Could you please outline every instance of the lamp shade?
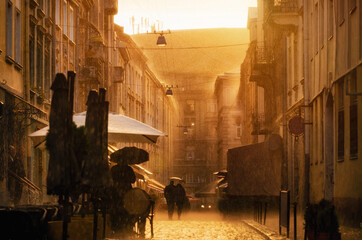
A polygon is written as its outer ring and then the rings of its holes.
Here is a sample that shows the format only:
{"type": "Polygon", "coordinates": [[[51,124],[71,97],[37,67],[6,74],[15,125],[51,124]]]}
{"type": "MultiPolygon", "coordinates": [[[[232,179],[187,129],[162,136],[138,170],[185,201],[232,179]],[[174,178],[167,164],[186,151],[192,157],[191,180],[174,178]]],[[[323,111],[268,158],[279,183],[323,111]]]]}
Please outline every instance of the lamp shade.
{"type": "Polygon", "coordinates": [[[188,133],[188,129],[185,127],[183,131],[183,132],[186,136],[188,133]]]}
{"type": "Polygon", "coordinates": [[[157,40],[157,45],[160,46],[166,46],[167,45],[165,37],[162,35],[160,35],[157,40]]]}
{"type": "Polygon", "coordinates": [[[172,89],[170,88],[168,88],[166,92],[166,95],[173,95],[172,89]]]}

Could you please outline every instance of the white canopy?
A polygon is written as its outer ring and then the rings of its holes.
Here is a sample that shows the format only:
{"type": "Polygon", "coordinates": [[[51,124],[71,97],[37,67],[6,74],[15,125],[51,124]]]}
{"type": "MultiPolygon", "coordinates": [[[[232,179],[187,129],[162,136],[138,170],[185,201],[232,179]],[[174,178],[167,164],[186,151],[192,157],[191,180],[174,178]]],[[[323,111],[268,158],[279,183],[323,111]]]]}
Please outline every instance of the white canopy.
{"type": "MultiPolygon", "coordinates": [[[[165,134],[158,130],[148,125],[129,117],[119,114],[109,113],[108,120],[108,142],[127,142],[156,143],[158,136],[166,136],[165,134]]],[[[49,128],[48,126],[30,134],[29,136],[33,139],[36,144],[42,141],[48,132],[49,128]]],[[[78,113],[73,116],[73,120],[78,127],[85,125],[86,112],[78,113]]]]}

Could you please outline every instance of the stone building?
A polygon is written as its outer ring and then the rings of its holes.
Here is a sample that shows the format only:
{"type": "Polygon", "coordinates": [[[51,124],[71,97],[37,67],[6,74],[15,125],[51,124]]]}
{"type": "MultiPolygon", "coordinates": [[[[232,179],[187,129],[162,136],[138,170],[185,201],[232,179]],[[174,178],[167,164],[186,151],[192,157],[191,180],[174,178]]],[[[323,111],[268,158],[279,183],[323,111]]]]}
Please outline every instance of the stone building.
{"type": "Polygon", "coordinates": [[[317,202],[323,198],[328,199],[334,202],[341,223],[358,226],[361,221],[361,200],[362,194],[360,186],[362,182],[361,142],[362,130],[361,120],[362,106],[361,87],[362,71],[361,63],[362,53],[361,30],[361,1],[305,1],[304,9],[305,47],[305,60],[304,69],[306,78],[304,86],[305,100],[309,117],[306,121],[311,122],[307,141],[310,148],[305,151],[310,157],[309,166],[310,202],[317,202]]]}
{"type": "MultiPolygon", "coordinates": [[[[76,71],[75,98],[74,112],[86,111],[86,101],[89,90],[102,87],[107,89],[107,98],[110,102],[110,111],[128,115],[168,133],[170,123],[174,117],[170,115],[173,104],[164,97],[164,90],[159,81],[148,68],[144,60],[140,61],[135,57],[138,53],[127,57],[128,52],[140,52],[135,44],[124,53],[122,43],[118,41],[113,16],[118,12],[118,1],[114,0],[107,1],[49,0],[7,0],[0,5],[1,23],[3,27],[0,31],[0,73],[2,77],[0,84],[0,134],[0,203],[4,206],[14,204],[12,190],[8,187],[9,179],[14,177],[8,165],[14,151],[23,171],[19,171],[21,184],[20,197],[15,204],[39,204],[56,200],[46,194],[46,183],[48,156],[44,143],[33,142],[27,135],[48,125],[51,95],[50,86],[57,72],[76,71]],[[125,61],[136,62],[128,65],[134,69],[123,68],[125,61]],[[137,68],[139,63],[143,64],[141,68],[137,68]]],[[[158,142],[156,146],[141,146],[152,152],[150,157],[156,161],[165,161],[159,166],[157,178],[161,180],[168,167],[166,159],[170,159],[171,141],[167,137],[158,142]]]]}
{"type": "MultiPolygon", "coordinates": [[[[114,112],[121,113],[145,123],[165,133],[168,137],[159,138],[156,144],[135,144],[139,147],[146,149],[150,154],[150,161],[144,164],[154,175],[152,177],[166,184],[170,175],[170,164],[173,157],[172,152],[173,127],[179,115],[175,114],[177,106],[174,101],[166,96],[164,87],[160,81],[150,69],[148,65],[147,58],[129,35],[125,34],[122,27],[115,25],[116,35],[116,52],[114,66],[115,71],[114,78],[111,88],[113,97],[110,101],[110,105],[114,112]]],[[[124,144],[118,144],[118,146],[127,145],[134,143],[126,143],[124,144]]]]}
{"type": "Polygon", "coordinates": [[[283,140],[283,163],[281,167],[282,177],[281,175],[282,184],[281,189],[291,191],[291,201],[297,202],[300,207],[306,204],[306,196],[305,179],[306,173],[304,161],[304,124],[297,125],[302,132],[292,133],[288,125],[291,119],[301,120],[304,116],[303,87],[304,80],[303,63],[303,18],[299,13],[301,6],[299,2],[292,0],[279,1],[259,0],[257,8],[249,8],[248,25],[250,32],[250,44],[247,54],[241,66],[241,79],[239,92],[240,104],[242,112],[242,134],[240,139],[243,146],[262,142],[269,142],[271,136],[279,135],[283,140]]]}
{"type": "Polygon", "coordinates": [[[240,80],[240,73],[227,73],[217,76],[215,83],[215,93],[217,101],[218,113],[217,136],[218,134],[218,169],[226,169],[227,165],[227,150],[233,148],[240,146],[241,128],[241,113],[240,102],[237,96],[239,88],[240,80]]]}
{"type": "Polygon", "coordinates": [[[286,0],[279,1],[259,0],[257,10],[250,10],[248,25],[251,36],[251,43],[241,69],[240,97],[242,110],[248,115],[254,109],[260,113],[260,101],[264,102],[265,117],[250,121],[250,117],[242,120],[243,134],[241,140],[243,145],[259,141],[253,135],[260,126],[265,125],[264,130],[278,132],[283,137],[284,147],[284,162],[282,172],[282,188],[290,190],[292,199],[296,200],[302,211],[307,202],[315,203],[323,199],[333,200],[341,223],[357,226],[360,220],[361,191],[359,187],[361,183],[360,142],[361,123],[359,119],[361,115],[361,85],[361,37],[361,10],[360,1],[308,1],[286,0]],[[263,91],[257,91],[250,82],[255,82],[263,91]],[[294,120],[301,120],[296,126],[294,120]],[[300,136],[294,130],[300,130],[300,136]],[[264,119],[264,123],[258,120],[264,119]]]}

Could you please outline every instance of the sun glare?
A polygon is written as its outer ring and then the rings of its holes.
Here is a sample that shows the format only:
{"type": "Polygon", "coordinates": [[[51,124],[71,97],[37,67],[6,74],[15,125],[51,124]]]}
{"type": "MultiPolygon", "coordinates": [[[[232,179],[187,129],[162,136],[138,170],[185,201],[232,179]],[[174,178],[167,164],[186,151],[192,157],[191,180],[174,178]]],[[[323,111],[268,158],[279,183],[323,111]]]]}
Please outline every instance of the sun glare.
{"type": "Polygon", "coordinates": [[[133,34],[157,31],[168,30],[192,29],[211,28],[246,28],[247,20],[248,7],[256,7],[257,0],[226,0],[222,1],[218,0],[135,0],[119,0],[118,14],[115,17],[115,22],[119,25],[124,27],[124,31],[128,34],[133,34]]]}

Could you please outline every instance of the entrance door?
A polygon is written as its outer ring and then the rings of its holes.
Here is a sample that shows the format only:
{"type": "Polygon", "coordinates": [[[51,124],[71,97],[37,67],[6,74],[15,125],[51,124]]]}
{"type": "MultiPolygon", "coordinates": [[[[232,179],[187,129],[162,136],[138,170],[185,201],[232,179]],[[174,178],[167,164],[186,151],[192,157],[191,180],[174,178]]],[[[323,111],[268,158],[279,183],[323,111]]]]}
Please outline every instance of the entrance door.
{"type": "Polygon", "coordinates": [[[327,98],[326,106],[325,111],[325,132],[324,130],[325,136],[324,135],[325,143],[325,199],[329,200],[333,200],[334,194],[334,127],[333,122],[334,118],[333,111],[333,98],[331,94],[329,94],[327,98]]]}

